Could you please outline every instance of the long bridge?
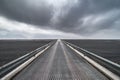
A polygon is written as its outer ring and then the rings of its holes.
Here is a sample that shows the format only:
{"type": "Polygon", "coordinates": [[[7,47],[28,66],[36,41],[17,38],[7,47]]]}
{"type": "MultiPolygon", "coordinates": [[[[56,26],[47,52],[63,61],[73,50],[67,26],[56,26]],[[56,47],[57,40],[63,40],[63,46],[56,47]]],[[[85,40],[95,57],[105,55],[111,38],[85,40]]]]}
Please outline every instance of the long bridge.
{"type": "Polygon", "coordinates": [[[0,76],[1,80],[120,80],[120,65],[117,64],[104,58],[99,56],[84,49],[80,48],[77,46],[67,42],[67,41],[62,40],[58,40],[49,43],[19,58],[1,67],[0,68],[0,76]]]}

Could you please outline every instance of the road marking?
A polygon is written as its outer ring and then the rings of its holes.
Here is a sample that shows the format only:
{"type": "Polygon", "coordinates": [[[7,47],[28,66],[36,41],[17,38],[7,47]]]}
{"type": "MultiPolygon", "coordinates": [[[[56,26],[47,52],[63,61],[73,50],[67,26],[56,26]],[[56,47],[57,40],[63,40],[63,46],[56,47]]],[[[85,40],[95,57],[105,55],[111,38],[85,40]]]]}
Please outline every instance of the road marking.
{"type": "Polygon", "coordinates": [[[48,63],[44,72],[44,75],[42,76],[43,78],[43,80],[47,80],[50,72],[50,68],[51,69],[54,58],[57,48],[58,44],[58,40],[53,47],[54,49],[55,50],[51,52],[54,54],[50,55],[49,63],[48,63]]]}
{"type": "Polygon", "coordinates": [[[89,53],[90,54],[95,56],[98,57],[98,58],[103,60],[107,62],[120,68],[120,65],[107,59],[97,55],[89,51],[79,47],[73,44],[69,43],[65,41],[64,41],[66,45],[69,44],[77,48],[89,53]]]}
{"type": "Polygon", "coordinates": [[[67,46],[77,53],[90,63],[95,67],[101,71],[112,79],[115,80],[120,80],[120,77],[116,75],[110,71],[106,68],[102,66],[90,58],[86,56],[74,48],[68,44],[67,45],[67,46]]]}
{"type": "Polygon", "coordinates": [[[74,68],[72,68],[72,66],[71,62],[70,62],[65,50],[65,49],[61,41],[60,40],[60,44],[63,50],[64,55],[69,69],[70,69],[71,73],[73,79],[76,79],[77,78],[74,68]]]}
{"type": "Polygon", "coordinates": [[[0,80],[10,80],[13,76],[19,72],[28,65],[41,54],[49,48],[51,46],[47,46],[47,47],[34,56],[32,57],[28,60],[19,66],[9,73],[2,78],[0,80]]]}
{"type": "Polygon", "coordinates": [[[48,45],[49,44],[51,43],[48,43],[48,44],[42,46],[26,54],[10,62],[0,67],[0,69],[1,69],[17,61],[23,58],[24,57],[28,56],[28,55],[37,50],[38,50],[43,47],[48,45]]]}

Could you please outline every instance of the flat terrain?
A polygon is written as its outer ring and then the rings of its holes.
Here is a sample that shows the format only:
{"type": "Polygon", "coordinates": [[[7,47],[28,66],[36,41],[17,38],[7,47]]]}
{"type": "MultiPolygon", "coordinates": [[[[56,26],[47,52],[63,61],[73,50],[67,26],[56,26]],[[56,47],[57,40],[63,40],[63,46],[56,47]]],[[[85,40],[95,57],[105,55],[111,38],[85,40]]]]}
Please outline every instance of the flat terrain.
{"type": "Polygon", "coordinates": [[[54,45],[47,50],[35,60],[28,66],[24,69],[12,79],[15,80],[108,80],[110,79],[106,79],[108,78],[106,77],[96,69],[92,66],[86,61],[81,57],[77,55],[76,54],[75,52],[66,46],[61,41],[57,41],[54,45]]]}
{"type": "Polygon", "coordinates": [[[66,40],[66,41],[76,45],[87,50],[92,52],[98,55],[108,59],[116,63],[120,64],[120,40],[66,40]]]}
{"type": "Polygon", "coordinates": [[[52,40],[0,40],[0,66],[1,66],[19,57],[26,54],[27,53],[31,51],[36,49],[37,48],[42,46],[50,42],[52,40]]]}

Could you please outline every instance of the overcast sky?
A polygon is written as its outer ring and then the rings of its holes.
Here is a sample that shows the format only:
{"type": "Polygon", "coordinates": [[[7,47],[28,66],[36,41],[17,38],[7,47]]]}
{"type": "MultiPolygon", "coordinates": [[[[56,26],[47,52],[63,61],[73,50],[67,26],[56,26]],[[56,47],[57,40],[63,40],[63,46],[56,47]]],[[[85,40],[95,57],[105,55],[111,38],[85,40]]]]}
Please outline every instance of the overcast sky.
{"type": "Polygon", "coordinates": [[[120,39],[120,0],[0,0],[0,39],[11,38],[21,38],[25,39],[38,38],[43,38],[41,39],[48,38],[71,38],[76,39],[74,38],[83,39],[120,39]]]}

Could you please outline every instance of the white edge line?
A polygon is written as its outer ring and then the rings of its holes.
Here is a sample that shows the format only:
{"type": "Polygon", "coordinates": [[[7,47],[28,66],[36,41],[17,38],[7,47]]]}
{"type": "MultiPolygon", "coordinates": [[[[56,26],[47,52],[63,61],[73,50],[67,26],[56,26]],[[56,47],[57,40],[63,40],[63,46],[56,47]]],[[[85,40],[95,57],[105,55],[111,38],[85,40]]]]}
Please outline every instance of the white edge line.
{"type": "Polygon", "coordinates": [[[73,47],[68,44],[66,45],[73,50],[81,56],[95,67],[108,76],[112,79],[115,80],[120,80],[120,77],[110,71],[106,68],[102,66],[90,58],[86,56],[77,50],[73,48],[73,47]]]}
{"type": "Polygon", "coordinates": [[[30,59],[26,61],[22,64],[9,73],[2,78],[0,80],[9,80],[16,74],[24,68],[29,64],[41,54],[51,46],[47,46],[47,47],[34,56],[30,58],[30,59]]]}
{"type": "Polygon", "coordinates": [[[79,47],[73,44],[69,43],[65,41],[65,44],[69,44],[82,50],[89,53],[90,54],[91,54],[105,61],[118,67],[120,67],[120,65],[119,64],[114,62],[102,57],[95,54],[89,51],[79,47]]]}
{"type": "Polygon", "coordinates": [[[34,50],[18,58],[14,60],[13,60],[10,62],[0,67],[0,69],[5,67],[10,64],[11,64],[20,59],[30,54],[34,51],[39,49],[49,44],[51,43],[49,43],[47,44],[46,44],[38,48],[37,48],[34,50]]]}

